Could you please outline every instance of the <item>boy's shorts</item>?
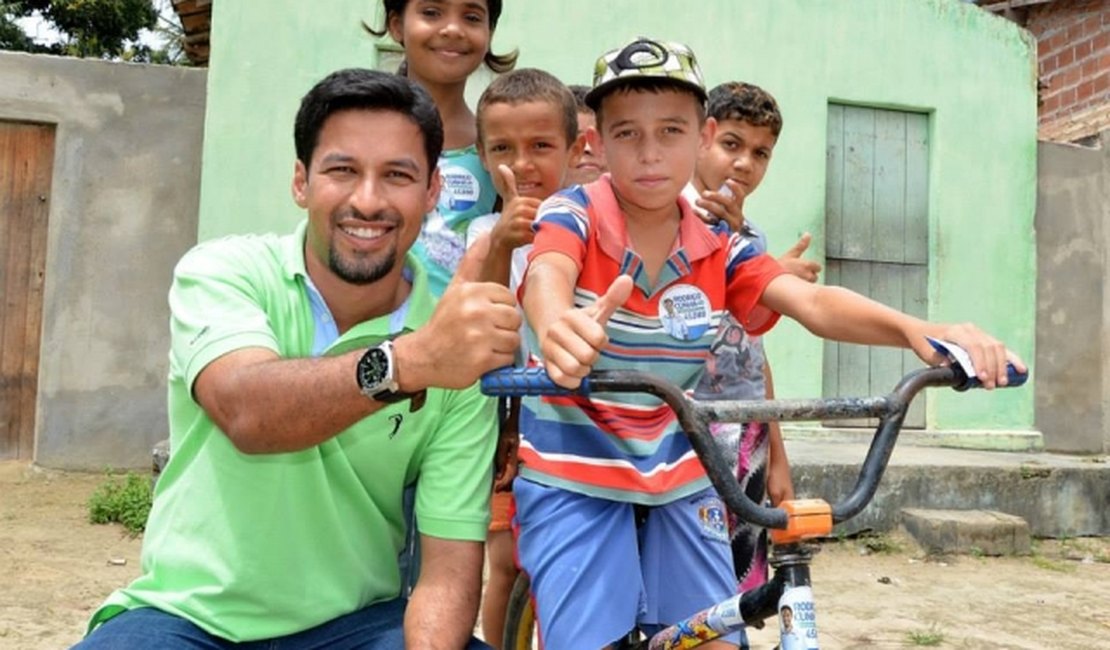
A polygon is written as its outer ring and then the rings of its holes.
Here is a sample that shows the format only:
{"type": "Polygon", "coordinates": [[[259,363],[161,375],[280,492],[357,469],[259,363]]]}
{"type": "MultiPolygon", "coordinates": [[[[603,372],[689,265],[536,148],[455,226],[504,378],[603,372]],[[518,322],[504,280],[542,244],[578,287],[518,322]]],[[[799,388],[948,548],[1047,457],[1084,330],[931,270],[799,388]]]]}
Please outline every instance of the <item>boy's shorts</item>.
{"type": "Polygon", "coordinates": [[[488,530],[490,532],[502,532],[511,530],[511,521],[514,507],[513,500],[513,494],[510,490],[503,492],[494,492],[491,497],[490,505],[491,515],[491,521],[488,530]]]}
{"type": "MultiPolygon", "coordinates": [[[[577,650],[581,648],[600,648],[623,637],[638,625],[649,635],[736,594],[736,583],[723,504],[711,487],[666,505],[649,508],[645,523],[637,530],[633,504],[605,500],[535,483],[518,477],[512,486],[517,508],[514,526],[519,564],[530,577],[539,635],[546,650],[577,650]]],[[[747,642],[743,631],[724,639],[736,645],[747,642]]]]}

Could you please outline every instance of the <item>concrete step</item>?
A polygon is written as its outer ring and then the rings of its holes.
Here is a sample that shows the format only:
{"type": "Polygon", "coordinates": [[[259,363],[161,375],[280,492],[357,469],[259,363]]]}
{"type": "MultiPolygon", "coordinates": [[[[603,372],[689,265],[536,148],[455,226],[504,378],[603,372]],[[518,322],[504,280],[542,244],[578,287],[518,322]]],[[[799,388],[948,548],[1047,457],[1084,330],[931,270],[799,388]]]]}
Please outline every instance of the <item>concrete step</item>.
{"type": "Polygon", "coordinates": [[[1031,551],[1031,539],[1028,523],[1020,517],[994,511],[978,510],[936,510],[912,508],[906,508],[901,511],[903,526],[923,550],[931,554],[978,554],[992,556],[1017,555],[1029,555],[1031,551]]]}
{"type": "MultiPolygon", "coordinates": [[[[901,443],[894,449],[890,464],[870,505],[855,518],[837,526],[837,531],[848,535],[865,530],[890,531],[902,523],[901,512],[904,508],[994,511],[1020,517],[1028,523],[1031,535],[1039,537],[1090,536],[1110,536],[1110,464],[1105,456],[1087,457],[1038,452],[983,451],[919,446],[901,443]]],[[[795,439],[786,433],[786,446],[798,498],[822,498],[832,503],[847,496],[855,484],[868,445],[855,439],[844,441],[831,440],[795,439]]]]}

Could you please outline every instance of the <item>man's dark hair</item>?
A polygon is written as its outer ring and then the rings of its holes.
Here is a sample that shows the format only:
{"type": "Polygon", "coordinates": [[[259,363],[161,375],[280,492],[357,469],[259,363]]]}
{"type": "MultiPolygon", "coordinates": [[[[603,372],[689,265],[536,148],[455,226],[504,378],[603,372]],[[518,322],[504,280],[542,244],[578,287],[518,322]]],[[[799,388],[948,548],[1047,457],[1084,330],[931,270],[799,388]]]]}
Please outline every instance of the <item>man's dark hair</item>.
{"type": "Polygon", "coordinates": [[[484,119],[486,111],[490,105],[502,103],[510,106],[528,102],[548,102],[561,114],[568,148],[574,143],[578,135],[576,102],[570,90],[558,79],[547,72],[532,68],[523,68],[503,75],[495,79],[480,96],[477,106],[477,120],[478,141],[484,143],[484,119]]]}
{"type": "Polygon", "coordinates": [[[430,182],[443,146],[443,126],[437,109],[430,95],[419,85],[401,76],[360,68],[349,68],[332,73],[316,84],[303,98],[295,120],[294,137],[297,157],[307,170],[318,142],[321,129],[328,118],[337,111],[350,110],[392,111],[404,115],[420,128],[423,135],[425,152],[429,166],[428,182],[430,182]]]}
{"type": "MultiPolygon", "coordinates": [[[[403,17],[405,9],[410,0],[382,0],[385,18],[382,28],[378,31],[363,21],[363,28],[372,35],[379,37],[386,35],[389,31],[389,21],[393,15],[403,17]]],[[[492,50],[487,52],[484,58],[484,62],[493,72],[500,73],[508,72],[514,68],[520,53],[516,49],[503,55],[495,55],[492,50]]],[[[502,12],[502,0],[486,0],[488,12],[489,26],[491,34],[495,31],[499,18],[502,12]]],[[[403,75],[407,74],[407,62],[403,62],[397,73],[403,75]]]]}
{"type": "Polygon", "coordinates": [[[745,122],[757,127],[767,127],[777,139],[783,129],[783,119],[776,101],[770,93],[753,84],[733,81],[718,85],[709,92],[708,113],[719,122],[725,120],[745,122]]]}

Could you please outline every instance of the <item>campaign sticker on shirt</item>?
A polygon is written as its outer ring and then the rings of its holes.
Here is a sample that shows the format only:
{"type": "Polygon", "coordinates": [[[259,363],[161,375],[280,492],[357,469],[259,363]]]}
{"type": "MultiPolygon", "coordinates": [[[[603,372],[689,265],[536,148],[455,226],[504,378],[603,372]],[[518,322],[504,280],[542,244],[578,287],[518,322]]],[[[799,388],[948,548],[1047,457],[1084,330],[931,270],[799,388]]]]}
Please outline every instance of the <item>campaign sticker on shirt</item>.
{"type": "Polygon", "coordinates": [[[709,326],[710,318],[710,305],[707,295],[697,287],[687,284],[679,284],[668,289],[659,301],[659,316],[662,328],[672,337],[678,340],[687,341],[697,340],[705,333],[709,326]]]}
{"type": "Polygon", "coordinates": [[[479,181],[470,171],[463,167],[450,165],[439,168],[443,183],[437,207],[442,211],[458,213],[468,211],[477,204],[481,193],[481,185],[479,181]]]}

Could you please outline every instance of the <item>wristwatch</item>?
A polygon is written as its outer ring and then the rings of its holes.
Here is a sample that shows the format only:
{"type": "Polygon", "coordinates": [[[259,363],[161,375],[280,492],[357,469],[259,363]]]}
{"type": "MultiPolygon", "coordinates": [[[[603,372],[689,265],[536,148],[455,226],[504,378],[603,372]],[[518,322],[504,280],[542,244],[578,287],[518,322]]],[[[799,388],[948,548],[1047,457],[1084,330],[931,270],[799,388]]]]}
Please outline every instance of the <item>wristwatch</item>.
{"type": "Polygon", "coordinates": [[[369,348],[359,360],[356,370],[356,378],[362,394],[376,401],[384,403],[395,403],[412,397],[411,393],[401,392],[397,383],[392,342],[388,340],[369,348]]]}

